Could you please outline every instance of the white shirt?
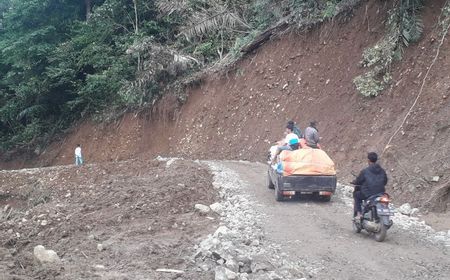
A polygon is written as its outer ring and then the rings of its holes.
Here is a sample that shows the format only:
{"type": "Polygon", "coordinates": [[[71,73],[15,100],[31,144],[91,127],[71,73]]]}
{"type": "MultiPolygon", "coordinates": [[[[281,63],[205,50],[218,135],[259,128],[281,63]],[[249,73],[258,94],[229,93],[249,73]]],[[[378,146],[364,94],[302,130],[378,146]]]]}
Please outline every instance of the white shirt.
{"type": "Polygon", "coordinates": [[[297,135],[294,133],[289,133],[288,135],[287,133],[285,140],[285,144],[288,145],[291,139],[299,139],[297,135]]]}
{"type": "Polygon", "coordinates": [[[81,147],[77,147],[75,150],[75,155],[79,157],[83,156],[81,154],[81,147]]]}

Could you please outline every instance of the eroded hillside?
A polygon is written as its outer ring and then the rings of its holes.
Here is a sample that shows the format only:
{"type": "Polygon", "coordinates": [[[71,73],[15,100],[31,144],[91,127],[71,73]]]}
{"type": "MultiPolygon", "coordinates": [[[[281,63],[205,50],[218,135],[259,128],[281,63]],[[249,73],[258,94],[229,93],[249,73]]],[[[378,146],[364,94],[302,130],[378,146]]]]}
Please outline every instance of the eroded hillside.
{"type": "Polygon", "coordinates": [[[444,210],[448,208],[450,155],[450,98],[449,65],[450,44],[447,36],[440,48],[440,54],[427,77],[427,71],[436,55],[441,33],[438,23],[444,1],[427,2],[423,11],[425,35],[418,43],[406,49],[402,61],[395,63],[392,70],[393,80],[392,85],[377,98],[364,98],[356,92],[353,79],[364,71],[359,64],[363,50],[374,45],[384,32],[384,21],[387,16],[387,7],[378,1],[365,2],[353,11],[353,16],[338,17],[309,31],[293,31],[275,38],[242,60],[230,71],[206,77],[199,86],[191,89],[186,103],[177,105],[175,96],[166,95],[152,111],[128,114],[112,124],[100,124],[90,121],[81,122],[69,133],[44,151],[39,151],[39,157],[22,161],[13,161],[10,166],[71,164],[76,143],[82,144],[87,162],[112,161],[138,157],[150,158],[160,154],[181,156],[191,158],[264,160],[269,145],[281,137],[287,119],[295,119],[303,129],[311,119],[318,120],[323,147],[336,162],[341,180],[350,180],[350,171],[364,167],[366,151],[384,151],[381,163],[387,167],[391,178],[389,186],[396,199],[437,210],[444,210]],[[425,76],[424,89],[405,122],[386,150],[387,143],[399,128],[419,92],[425,76]],[[436,183],[430,179],[439,176],[436,183]]]}

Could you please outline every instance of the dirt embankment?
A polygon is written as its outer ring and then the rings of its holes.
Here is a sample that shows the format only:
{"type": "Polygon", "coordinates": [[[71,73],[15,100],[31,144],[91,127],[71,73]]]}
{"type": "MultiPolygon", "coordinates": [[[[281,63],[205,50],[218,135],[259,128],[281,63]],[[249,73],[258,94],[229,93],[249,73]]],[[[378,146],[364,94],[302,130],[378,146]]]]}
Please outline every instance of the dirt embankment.
{"type": "MultiPolygon", "coordinates": [[[[87,121],[77,126],[60,141],[55,143],[34,160],[14,161],[10,166],[71,164],[73,160],[73,148],[81,142],[87,161],[112,161],[138,157],[149,158],[161,153],[192,158],[264,160],[269,145],[280,138],[286,121],[293,118],[303,129],[312,118],[318,121],[323,146],[336,162],[341,180],[350,180],[350,170],[360,170],[365,164],[365,153],[370,150],[381,152],[402,122],[419,91],[422,80],[435,54],[439,35],[438,20],[444,0],[427,2],[423,11],[425,35],[419,43],[411,46],[406,50],[403,60],[393,66],[393,85],[379,97],[371,99],[364,98],[357,93],[352,80],[364,71],[359,65],[363,50],[375,44],[384,33],[388,7],[386,2],[369,1],[354,10],[354,17],[339,18],[307,32],[293,32],[274,39],[240,62],[231,72],[206,78],[200,86],[191,90],[186,104],[177,106],[174,97],[169,95],[151,112],[131,114],[112,124],[100,125],[87,121]]],[[[406,122],[382,158],[382,164],[387,167],[391,179],[389,186],[398,201],[411,201],[414,205],[442,211],[448,208],[450,160],[450,75],[448,71],[450,64],[450,44],[447,38],[440,50],[440,54],[426,81],[423,93],[406,122]],[[439,181],[432,183],[431,178],[437,176],[439,181]]]]}
{"type": "Polygon", "coordinates": [[[194,205],[199,202],[208,205],[217,200],[217,195],[212,187],[212,174],[198,164],[187,161],[164,162],[132,160],[118,163],[95,164],[77,168],[72,166],[0,172],[0,279],[93,279],[99,277],[103,279],[169,279],[177,274],[157,272],[156,269],[175,269],[184,271],[183,279],[212,279],[213,271],[198,271],[190,261],[194,251],[194,245],[217,227],[216,218],[209,219],[194,212],[194,205]],[[41,245],[58,253],[63,265],[40,265],[33,255],[33,247],[41,245]]]}

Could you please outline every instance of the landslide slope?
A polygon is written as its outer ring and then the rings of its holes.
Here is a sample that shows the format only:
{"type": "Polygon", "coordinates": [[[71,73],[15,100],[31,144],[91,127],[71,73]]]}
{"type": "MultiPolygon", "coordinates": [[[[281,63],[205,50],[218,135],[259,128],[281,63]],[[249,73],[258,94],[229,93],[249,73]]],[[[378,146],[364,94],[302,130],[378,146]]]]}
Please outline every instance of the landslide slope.
{"type": "MultiPolygon", "coordinates": [[[[51,165],[72,163],[74,146],[81,142],[87,162],[119,160],[140,156],[147,157],[163,154],[194,158],[264,160],[268,147],[281,137],[287,119],[296,120],[303,129],[311,119],[317,120],[324,148],[336,162],[341,180],[350,180],[350,170],[358,170],[365,165],[366,151],[383,151],[390,138],[400,126],[419,92],[422,81],[436,53],[440,36],[438,22],[444,1],[428,1],[423,11],[424,35],[420,42],[407,48],[402,60],[393,66],[393,85],[377,98],[365,98],[358,94],[352,80],[365,71],[359,64],[363,50],[375,44],[384,34],[387,8],[381,1],[366,1],[353,11],[353,16],[339,17],[332,21],[304,32],[291,32],[275,38],[239,62],[231,70],[206,77],[198,86],[191,89],[186,103],[181,105],[169,93],[152,111],[130,114],[111,124],[97,124],[91,121],[82,122],[62,139],[53,144],[36,159],[11,162],[3,167],[21,167],[27,165],[51,165]]],[[[422,93],[406,122],[382,157],[382,163],[389,171],[391,191],[399,201],[410,201],[415,205],[443,211],[449,207],[450,135],[450,71],[450,45],[448,37],[440,49],[440,54],[428,76],[422,93]],[[439,176],[438,182],[431,182],[431,176],[439,176]]]]}

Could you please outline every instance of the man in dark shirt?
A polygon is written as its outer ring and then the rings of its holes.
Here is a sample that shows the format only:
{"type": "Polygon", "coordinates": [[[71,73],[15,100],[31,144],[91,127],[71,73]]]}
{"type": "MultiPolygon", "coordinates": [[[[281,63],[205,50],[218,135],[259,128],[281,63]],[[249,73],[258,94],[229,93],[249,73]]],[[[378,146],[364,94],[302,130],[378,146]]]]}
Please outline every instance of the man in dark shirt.
{"type": "Polygon", "coordinates": [[[361,210],[362,201],[373,195],[385,192],[385,187],[388,181],[386,173],[384,169],[377,163],[378,157],[376,153],[370,152],[368,155],[368,160],[369,166],[361,171],[357,178],[351,183],[355,185],[354,198],[354,210],[356,214],[356,219],[361,218],[362,208],[361,210]]]}
{"type": "Polygon", "coordinates": [[[304,137],[306,141],[307,146],[311,147],[312,148],[319,148],[318,144],[319,142],[319,135],[318,130],[316,125],[316,121],[311,121],[309,126],[305,129],[304,133],[304,137]]]}

